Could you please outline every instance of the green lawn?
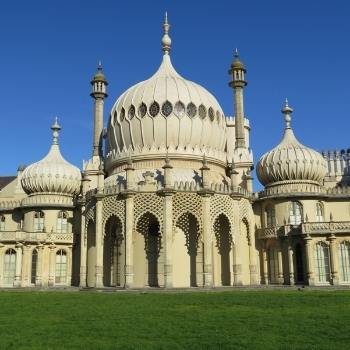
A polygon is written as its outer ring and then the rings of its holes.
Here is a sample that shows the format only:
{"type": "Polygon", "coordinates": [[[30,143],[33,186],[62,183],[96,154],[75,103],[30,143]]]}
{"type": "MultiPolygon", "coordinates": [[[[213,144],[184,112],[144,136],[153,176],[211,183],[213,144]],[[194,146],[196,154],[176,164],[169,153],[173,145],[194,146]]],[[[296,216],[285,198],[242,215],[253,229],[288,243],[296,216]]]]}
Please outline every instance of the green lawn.
{"type": "Polygon", "coordinates": [[[250,291],[183,293],[152,293],[146,294],[71,292],[0,292],[0,349],[182,349],[350,349],[350,291],[329,291],[263,290],[261,291],[250,291]]]}

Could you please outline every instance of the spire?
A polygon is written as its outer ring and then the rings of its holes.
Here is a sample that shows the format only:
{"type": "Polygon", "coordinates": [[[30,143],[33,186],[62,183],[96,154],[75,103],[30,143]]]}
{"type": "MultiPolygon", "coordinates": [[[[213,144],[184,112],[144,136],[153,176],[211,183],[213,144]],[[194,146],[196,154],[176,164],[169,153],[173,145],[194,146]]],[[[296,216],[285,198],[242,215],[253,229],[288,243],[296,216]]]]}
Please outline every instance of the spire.
{"type": "Polygon", "coordinates": [[[281,111],[284,115],[285,123],[286,124],[285,128],[287,129],[291,129],[291,115],[293,111],[294,110],[290,107],[289,106],[287,97],[285,100],[285,104],[281,111]]]}
{"type": "Polygon", "coordinates": [[[163,26],[164,34],[161,41],[162,45],[162,49],[165,55],[167,55],[170,53],[171,47],[171,39],[169,35],[168,35],[170,27],[170,25],[168,22],[168,16],[166,11],[165,13],[165,17],[163,26]]]}
{"type": "Polygon", "coordinates": [[[58,143],[59,131],[61,130],[61,126],[58,123],[58,118],[56,115],[54,124],[51,127],[52,132],[53,130],[53,140],[52,144],[54,145],[58,145],[58,143]]]}

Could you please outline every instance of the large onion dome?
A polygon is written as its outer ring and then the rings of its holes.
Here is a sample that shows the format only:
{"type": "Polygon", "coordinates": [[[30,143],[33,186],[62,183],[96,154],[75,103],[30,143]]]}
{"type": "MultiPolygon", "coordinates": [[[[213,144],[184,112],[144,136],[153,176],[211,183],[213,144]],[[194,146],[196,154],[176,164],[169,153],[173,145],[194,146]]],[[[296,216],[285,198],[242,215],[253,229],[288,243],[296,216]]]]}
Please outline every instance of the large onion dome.
{"type": "Polygon", "coordinates": [[[81,173],[79,169],[65,160],[60,152],[58,141],[59,131],[61,128],[56,119],[55,123],[50,127],[53,131],[53,142],[47,155],[41,160],[28,166],[23,172],[21,180],[22,187],[27,194],[42,193],[52,193],[72,196],[79,193],[81,181],[81,173]]]}
{"type": "Polygon", "coordinates": [[[288,102],[286,99],[286,104],[282,111],[285,116],[286,125],[284,135],[280,143],[273,149],[262,156],[257,165],[257,175],[261,183],[266,186],[275,185],[285,181],[292,182],[300,182],[314,184],[320,184],[323,180],[327,172],[327,166],[325,161],[321,154],[316,151],[301,144],[296,138],[290,125],[293,109],[288,106],[288,102]]]}
{"type": "Polygon", "coordinates": [[[191,81],[187,80],[178,74],[171,63],[170,54],[171,39],[168,34],[169,25],[166,19],[164,26],[164,35],[162,41],[164,55],[160,67],[152,77],[131,87],[118,98],[111,111],[107,133],[107,170],[114,167],[113,165],[131,157],[135,160],[140,159],[151,159],[164,158],[167,152],[171,158],[180,158],[184,156],[197,157],[200,161],[204,153],[209,158],[225,161],[226,127],[224,113],[215,97],[203,87],[191,81]]]}

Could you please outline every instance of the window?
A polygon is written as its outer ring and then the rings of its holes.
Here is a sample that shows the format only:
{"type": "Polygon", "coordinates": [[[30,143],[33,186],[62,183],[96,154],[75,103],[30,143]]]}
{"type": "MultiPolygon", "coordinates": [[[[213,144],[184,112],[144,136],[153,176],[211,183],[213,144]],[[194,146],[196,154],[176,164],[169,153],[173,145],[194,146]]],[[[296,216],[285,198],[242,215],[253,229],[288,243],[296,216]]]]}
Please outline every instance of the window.
{"type": "Polygon", "coordinates": [[[278,282],[278,253],[276,248],[270,248],[268,251],[269,271],[269,283],[273,284],[278,282]]]}
{"type": "Polygon", "coordinates": [[[13,285],[13,283],[15,278],[16,268],[16,251],[13,249],[9,249],[5,252],[4,263],[4,285],[13,285]]]}
{"type": "Polygon", "coordinates": [[[316,205],[316,221],[319,222],[323,222],[324,220],[324,212],[322,203],[318,202],[316,205]]]}
{"type": "Polygon", "coordinates": [[[57,232],[60,233],[67,233],[67,220],[68,216],[67,212],[61,211],[58,213],[57,222],[57,232]]]}
{"type": "Polygon", "coordinates": [[[34,232],[43,232],[44,230],[44,213],[41,211],[36,211],[34,215],[34,232]]]}
{"type": "Polygon", "coordinates": [[[1,215],[0,218],[0,231],[4,231],[5,229],[5,220],[6,220],[4,215],[1,215]]]}
{"type": "Polygon", "coordinates": [[[339,260],[340,280],[343,282],[350,282],[350,242],[344,241],[346,242],[342,242],[339,246],[339,260]]]}
{"type": "Polygon", "coordinates": [[[318,282],[329,282],[330,280],[329,253],[329,249],[328,245],[323,242],[318,242],[315,246],[315,272],[316,278],[318,282]]]}
{"type": "Polygon", "coordinates": [[[275,210],[274,206],[271,205],[266,208],[266,227],[272,227],[276,226],[275,211],[275,210]]]}
{"type": "Polygon", "coordinates": [[[58,284],[62,284],[66,283],[67,263],[67,259],[66,252],[62,249],[57,251],[56,256],[56,260],[55,279],[55,283],[58,284]]]}
{"type": "Polygon", "coordinates": [[[289,220],[291,225],[299,225],[302,221],[302,205],[298,202],[292,202],[290,203],[289,216],[289,220]]]}
{"type": "Polygon", "coordinates": [[[34,284],[35,284],[36,281],[37,269],[38,254],[36,249],[34,249],[32,253],[31,266],[31,283],[34,284]]]}

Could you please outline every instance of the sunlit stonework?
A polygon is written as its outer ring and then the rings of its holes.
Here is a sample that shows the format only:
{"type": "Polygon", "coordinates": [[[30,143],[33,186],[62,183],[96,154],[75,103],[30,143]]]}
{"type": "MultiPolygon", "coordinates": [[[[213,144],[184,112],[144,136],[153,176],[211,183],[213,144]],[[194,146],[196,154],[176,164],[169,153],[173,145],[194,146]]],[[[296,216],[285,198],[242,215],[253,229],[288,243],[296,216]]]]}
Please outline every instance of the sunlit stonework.
{"type": "Polygon", "coordinates": [[[234,116],[225,116],[217,99],[203,87],[178,75],[170,59],[171,42],[169,31],[170,26],[166,17],[162,41],[163,57],[159,68],[153,76],[127,89],[115,102],[110,113],[106,134],[103,130],[104,101],[107,96],[107,81],[100,64],[91,82],[94,103],[92,156],[83,166],[82,172],[64,159],[60,152],[58,139],[61,128],[57,119],[52,126],[53,140],[49,152],[45,158],[27,167],[19,167],[16,177],[0,177],[0,287],[63,286],[133,288],[157,287],[172,288],[281,284],[337,285],[350,283],[350,206],[349,197],[350,151],[329,151],[321,154],[301,144],[296,138],[292,129],[292,110],[287,101],[282,110],[285,121],[284,137],[276,147],[262,156],[257,165],[257,176],[265,188],[259,192],[253,192],[253,156],[249,144],[250,124],[244,113],[243,96],[246,70],[236,51],[230,70],[234,104],[234,116]]]}

